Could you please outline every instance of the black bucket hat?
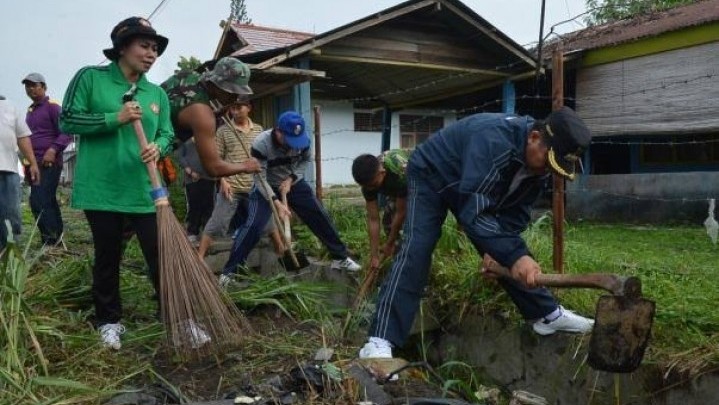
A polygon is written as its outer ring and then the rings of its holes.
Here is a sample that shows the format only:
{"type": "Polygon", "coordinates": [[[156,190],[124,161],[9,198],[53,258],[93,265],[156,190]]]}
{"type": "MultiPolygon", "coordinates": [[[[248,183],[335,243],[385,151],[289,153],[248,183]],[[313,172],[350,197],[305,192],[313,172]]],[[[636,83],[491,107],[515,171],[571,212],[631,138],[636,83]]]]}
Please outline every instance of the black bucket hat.
{"type": "Polygon", "coordinates": [[[130,39],[139,36],[152,38],[157,42],[158,48],[158,56],[162,55],[168,45],[169,39],[158,34],[147,19],[139,17],[131,17],[122,21],[115,26],[110,35],[113,47],[103,50],[104,55],[110,60],[117,61],[120,55],[119,52],[122,47],[128,43],[130,39]]]}

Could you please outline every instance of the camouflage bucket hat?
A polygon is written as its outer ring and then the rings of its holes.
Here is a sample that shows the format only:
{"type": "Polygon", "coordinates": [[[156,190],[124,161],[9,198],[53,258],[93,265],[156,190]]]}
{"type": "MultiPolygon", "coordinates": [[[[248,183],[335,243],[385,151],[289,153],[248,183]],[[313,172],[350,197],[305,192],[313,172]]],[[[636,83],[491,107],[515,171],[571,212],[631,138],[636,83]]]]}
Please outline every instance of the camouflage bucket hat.
{"type": "Polygon", "coordinates": [[[250,77],[250,69],[246,64],[235,58],[231,57],[224,57],[219,59],[212,70],[202,73],[200,81],[210,81],[225,92],[240,95],[253,94],[252,90],[248,84],[250,77]]]}

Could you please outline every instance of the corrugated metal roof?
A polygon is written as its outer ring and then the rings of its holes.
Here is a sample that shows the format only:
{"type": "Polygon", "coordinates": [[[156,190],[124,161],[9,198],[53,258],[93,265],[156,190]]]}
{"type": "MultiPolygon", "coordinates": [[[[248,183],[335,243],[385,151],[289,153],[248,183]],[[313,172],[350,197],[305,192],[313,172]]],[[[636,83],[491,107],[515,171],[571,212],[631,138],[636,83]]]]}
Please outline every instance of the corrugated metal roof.
{"type": "Polygon", "coordinates": [[[233,23],[231,28],[246,45],[232,54],[235,56],[249,54],[274,49],[287,47],[303,41],[314,36],[314,34],[287,30],[249,24],[233,23]]]}
{"type": "MultiPolygon", "coordinates": [[[[634,18],[591,27],[562,36],[563,48],[565,52],[594,49],[604,47],[617,45],[668,32],[719,21],[719,0],[707,0],[689,5],[658,12],[638,16],[634,18]]],[[[547,44],[547,55],[551,55],[551,51],[558,41],[547,44]]]]}

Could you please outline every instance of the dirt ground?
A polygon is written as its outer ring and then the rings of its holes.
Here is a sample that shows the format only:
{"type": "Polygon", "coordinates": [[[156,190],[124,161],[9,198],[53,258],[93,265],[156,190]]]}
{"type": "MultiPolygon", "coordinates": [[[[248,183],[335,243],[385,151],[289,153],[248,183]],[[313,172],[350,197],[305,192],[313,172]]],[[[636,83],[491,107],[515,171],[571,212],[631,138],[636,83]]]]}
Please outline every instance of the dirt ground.
{"type": "MultiPolygon", "coordinates": [[[[309,373],[322,362],[313,361],[316,350],[322,347],[322,335],[310,324],[296,322],[270,308],[248,313],[248,319],[255,330],[255,335],[248,335],[241,346],[217,356],[186,362],[173,361],[172,353],[159,351],[154,363],[155,370],[167,380],[169,386],[163,388],[156,386],[147,388],[156,398],[165,394],[163,400],[169,404],[179,397],[168,388],[174,385],[181,393],[185,400],[200,402],[230,399],[238,395],[262,396],[263,400],[257,403],[332,404],[354,404],[362,400],[362,387],[347,374],[347,370],[356,363],[355,355],[357,346],[343,343],[328,345],[336,352],[329,362],[329,370],[342,369],[345,379],[335,380],[322,374],[319,379],[309,373]],[[297,347],[285,340],[289,338],[305,343],[297,347]]],[[[422,397],[437,398],[442,396],[441,387],[429,381],[428,376],[415,369],[396,382],[390,382],[382,386],[382,390],[392,398],[422,397]]]]}

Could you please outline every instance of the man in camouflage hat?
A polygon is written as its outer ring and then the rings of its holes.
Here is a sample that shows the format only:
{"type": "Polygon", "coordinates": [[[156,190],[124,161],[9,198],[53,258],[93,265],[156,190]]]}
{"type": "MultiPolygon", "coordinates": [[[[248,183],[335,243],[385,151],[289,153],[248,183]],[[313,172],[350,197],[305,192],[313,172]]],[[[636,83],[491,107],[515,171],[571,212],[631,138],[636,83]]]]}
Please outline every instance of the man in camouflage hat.
{"type": "Polygon", "coordinates": [[[222,105],[230,105],[240,98],[245,98],[253,92],[248,85],[250,77],[250,68],[238,59],[231,57],[225,57],[218,60],[213,69],[200,74],[194,71],[180,71],[161,84],[169,96],[172,122],[177,138],[184,141],[194,136],[198,153],[203,166],[210,176],[223,177],[240,173],[252,173],[260,171],[260,165],[255,159],[251,158],[242,163],[230,163],[222,160],[218,153],[215,141],[217,122],[211,102],[216,102],[222,105]]]}

